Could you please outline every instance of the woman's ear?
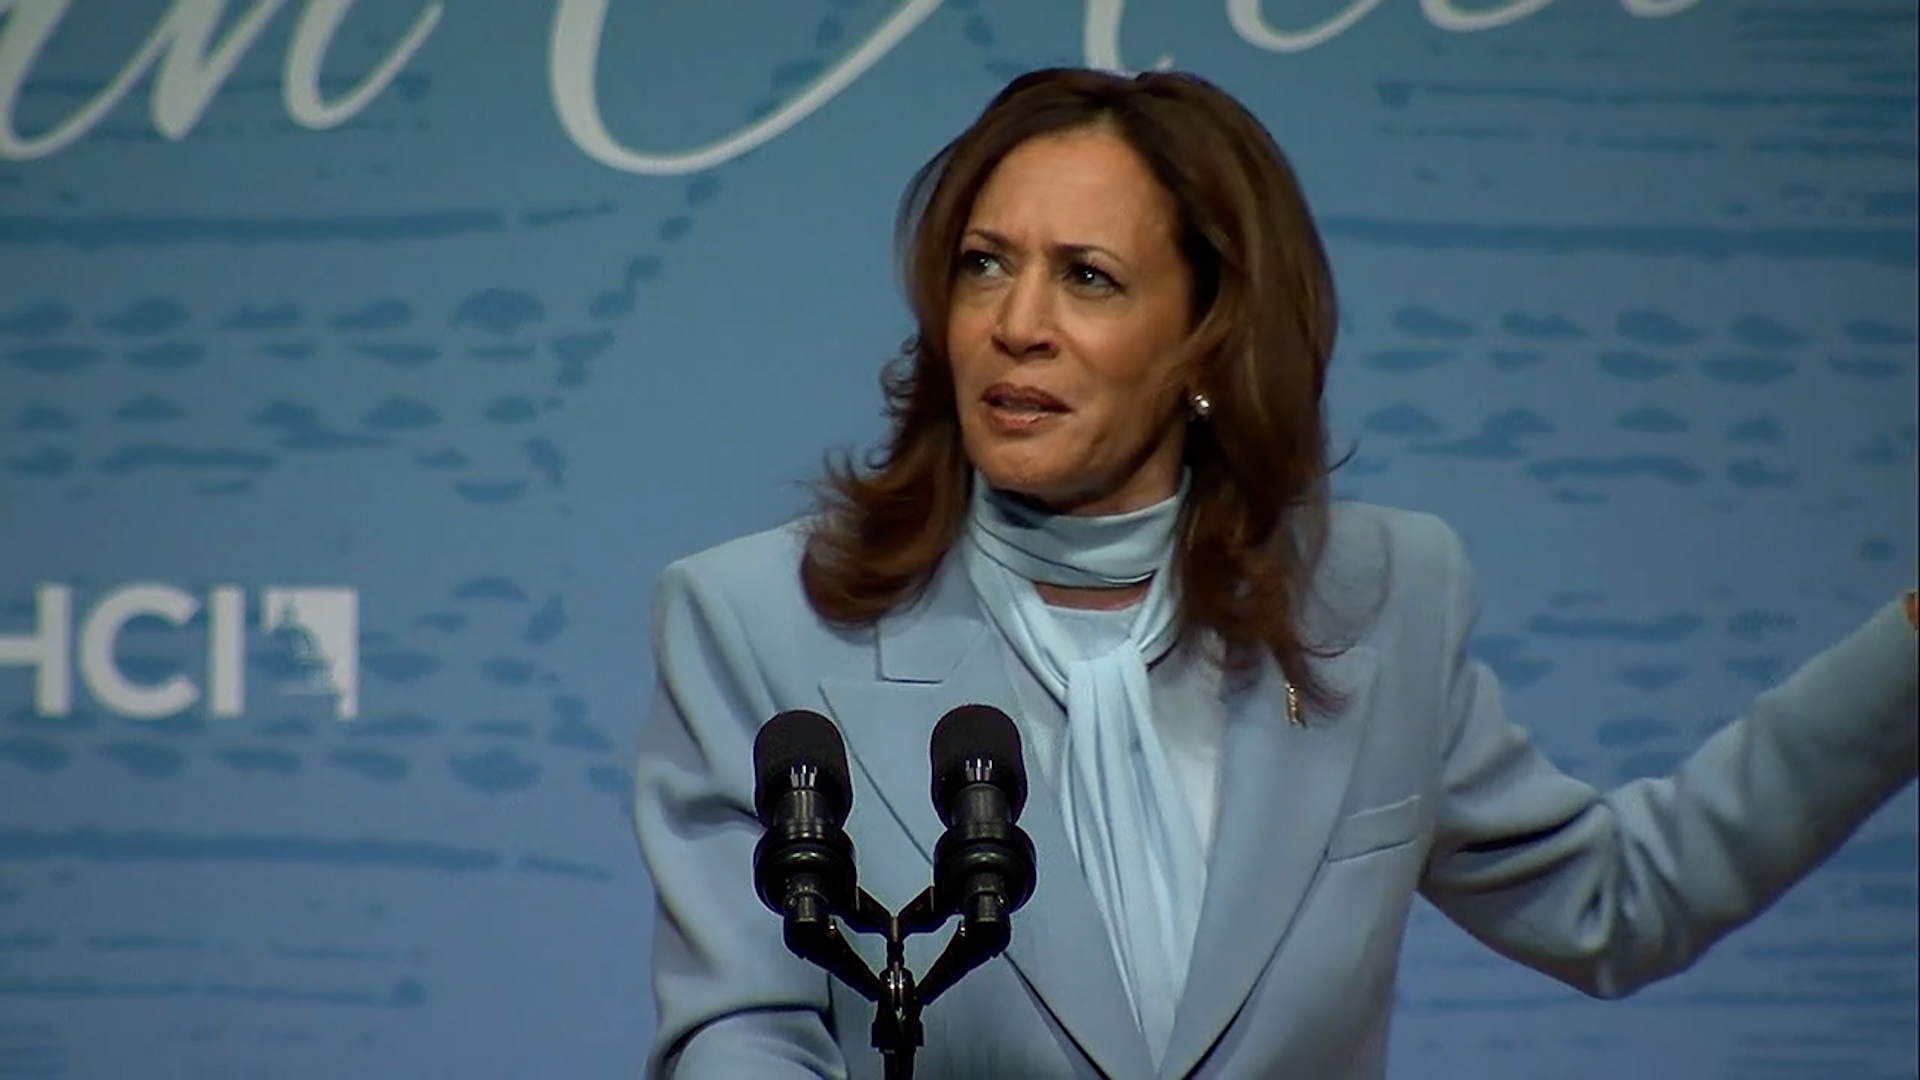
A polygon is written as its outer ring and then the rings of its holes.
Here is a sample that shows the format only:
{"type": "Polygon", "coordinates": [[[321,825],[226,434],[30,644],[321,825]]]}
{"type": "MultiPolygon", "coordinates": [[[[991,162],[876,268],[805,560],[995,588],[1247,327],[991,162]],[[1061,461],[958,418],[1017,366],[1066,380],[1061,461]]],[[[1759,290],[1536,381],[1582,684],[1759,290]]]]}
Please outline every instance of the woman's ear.
{"type": "Polygon", "coordinates": [[[1189,412],[1193,420],[1204,422],[1212,416],[1213,404],[1211,399],[1204,391],[1196,389],[1188,391],[1186,398],[1189,412]]]}

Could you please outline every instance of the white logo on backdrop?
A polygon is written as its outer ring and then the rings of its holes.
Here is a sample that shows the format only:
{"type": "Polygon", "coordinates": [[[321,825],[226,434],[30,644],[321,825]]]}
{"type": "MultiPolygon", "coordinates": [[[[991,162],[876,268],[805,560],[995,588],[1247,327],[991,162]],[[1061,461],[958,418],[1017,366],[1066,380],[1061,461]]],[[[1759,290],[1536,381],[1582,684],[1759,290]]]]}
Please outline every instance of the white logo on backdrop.
{"type": "MultiPolygon", "coordinates": [[[[288,0],[256,0],[221,33],[227,0],[175,0],[141,45],[100,91],[71,114],[40,133],[25,136],[16,128],[17,102],[41,52],[75,0],[0,0],[0,159],[24,160],[49,156],[85,137],[142,79],[151,75],[149,117],[156,132],[175,141],[190,134],[230,74],[288,0]]],[[[676,175],[711,168],[783,134],[831,101],[895,49],[940,6],[942,0],[904,0],[863,39],[805,88],[765,117],[702,146],[656,153],[629,148],[607,130],[600,112],[596,80],[608,0],[555,0],[548,52],[548,88],[557,117],[569,138],[590,158],[612,168],[639,174],[676,175]]],[[[386,89],[439,25],[446,6],[438,0],[424,4],[412,24],[351,90],[329,101],[321,92],[318,79],[330,47],[354,0],[305,0],[282,61],[283,105],[294,124],[321,131],[350,121],[386,89]]],[[[1241,41],[1268,52],[1287,53],[1315,48],[1337,38],[1379,6],[1383,0],[1353,0],[1318,21],[1295,26],[1271,12],[1289,6],[1288,0],[1225,0],[1227,18],[1241,41]]],[[[1457,0],[1418,0],[1430,24],[1450,32],[1481,32],[1530,18],[1555,0],[1499,0],[1464,5],[1457,0]]],[[[1085,64],[1124,71],[1119,44],[1126,0],[1086,0],[1083,33],[1085,64]]],[[[1674,16],[1700,0],[1619,0],[1622,9],[1636,17],[1674,16]]],[[[1151,66],[1168,68],[1174,59],[1162,53],[1151,66]]]]}
{"type": "MultiPolygon", "coordinates": [[[[72,713],[75,667],[88,694],[104,709],[132,719],[158,719],[180,713],[204,699],[209,714],[216,718],[238,718],[246,708],[247,633],[245,590],[237,586],[214,586],[207,596],[205,688],[182,672],[153,683],[138,682],[122,669],[118,652],[119,636],[130,621],[147,616],[182,628],[202,612],[201,602],[193,594],[168,584],[140,583],[113,589],[99,598],[75,630],[71,587],[49,583],[37,589],[35,627],[26,634],[0,635],[0,665],[34,668],[34,709],[40,716],[59,717],[72,713]]],[[[271,586],[260,592],[260,628],[302,677],[277,683],[281,692],[334,697],[336,717],[349,721],[358,715],[358,592],[352,588],[271,586]]]]}

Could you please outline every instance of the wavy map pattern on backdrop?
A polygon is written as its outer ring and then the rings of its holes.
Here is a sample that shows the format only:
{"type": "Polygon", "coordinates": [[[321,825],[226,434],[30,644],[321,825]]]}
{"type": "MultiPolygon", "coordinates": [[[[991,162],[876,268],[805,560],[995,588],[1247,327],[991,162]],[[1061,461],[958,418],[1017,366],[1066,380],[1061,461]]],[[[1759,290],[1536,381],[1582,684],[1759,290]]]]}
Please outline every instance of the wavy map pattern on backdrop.
{"type": "MultiPolygon", "coordinates": [[[[890,205],[910,171],[1014,73],[1046,63],[1174,63],[1216,77],[1272,124],[1314,196],[1347,303],[1331,408],[1354,457],[1336,479],[1342,495],[1439,511],[1469,540],[1486,608],[1475,647],[1556,762],[1600,785],[1664,771],[1759,692],[1911,582],[1916,558],[1916,12],[1900,3],[1354,4],[1336,26],[1339,4],[756,1],[724,16],[666,5],[307,5],[17,0],[0,8],[0,80],[13,146],[57,130],[111,91],[122,96],[59,150],[0,158],[0,997],[0,1076],[632,1075],[649,1034],[647,888],[624,818],[647,689],[646,593],[668,560],[791,513],[819,453],[877,433],[874,371],[907,331],[888,276],[890,205]],[[766,137],[701,167],[621,168],[611,147],[661,160],[755,129],[766,137]],[[222,61],[197,69],[140,50],[163,25],[222,61]],[[593,59],[597,135],[560,77],[593,59]],[[20,72],[26,31],[64,14],[20,72]]],[[[1920,1065],[1916,834],[1911,790],[1815,876],[1689,973],[1625,1003],[1598,1006],[1495,957],[1421,907],[1410,932],[1395,1039],[1395,1076],[1899,1077],[1920,1065]]]]}

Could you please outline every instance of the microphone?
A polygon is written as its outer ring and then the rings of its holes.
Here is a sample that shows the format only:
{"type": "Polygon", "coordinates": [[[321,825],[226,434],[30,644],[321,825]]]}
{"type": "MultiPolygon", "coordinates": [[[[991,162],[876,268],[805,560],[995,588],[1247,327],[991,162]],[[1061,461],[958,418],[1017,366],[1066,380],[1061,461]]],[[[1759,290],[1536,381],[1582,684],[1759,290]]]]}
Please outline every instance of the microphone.
{"type": "Polygon", "coordinates": [[[972,703],[952,709],[936,724],[930,740],[932,798],[939,818],[948,828],[935,846],[934,905],[940,918],[958,913],[969,936],[987,936],[975,946],[985,948],[990,955],[1003,949],[1010,934],[1009,916],[1030,898],[1036,882],[1035,854],[1032,841],[1016,824],[1028,794],[1020,736],[1012,720],[1001,709],[972,703]]]}
{"type": "Polygon", "coordinates": [[[852,907],[856,885],[853,844],[842,828],[850,812],[851,794],[848,760],[840,733],[828,718],[806,709],[779,713],[760,728],[754,744],[755,811],[765,830],[754,851],[754,875],[757,894],[768,908],[791,922],[819,923],[852,907]]]}
{"type": "Polygon", "coordinates": [[[1004,712],[984,705],[966,705],[950,711],[936,725],[930,741],[933,801],[946,830],[934,847],[934,883],[895,915],[857,885],[853,843],[844,830],[851,806],[851,784],[846,747],[832,721],[814,711],[794,710],[778,713],[759,730],[754,743],[755,810],[764,831],[754,850],[754,886],[763,904],[783,920],[782,941],[792,953],[825,969],[877,1006],[872,1028],[872,1044],[883,1054],[887,1080],[911,1076],[914,1052],[924,1039],[920,1009],[976,967],[1001,953],[1011,940],[1011,914],[1029,899],[1036,884],[1033,842],[1016,824],[1028,794],[1019,733],[1004,712]],[[961,919],[946,947],[917,984],[906,962],[905,938],[935,930],[957,914],[961,919]],[[835,926],[836,917],[855,932],[885,934],[887,965],[877,975],[835,926]]]}

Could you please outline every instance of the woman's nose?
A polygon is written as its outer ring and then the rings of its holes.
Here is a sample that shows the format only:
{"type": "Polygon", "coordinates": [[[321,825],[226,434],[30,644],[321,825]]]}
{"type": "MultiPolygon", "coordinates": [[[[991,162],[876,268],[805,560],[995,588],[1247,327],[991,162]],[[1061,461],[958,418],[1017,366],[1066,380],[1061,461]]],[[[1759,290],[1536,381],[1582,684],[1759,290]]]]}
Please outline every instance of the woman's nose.
{"type": "Polygon", "coordinates": [[[1055,347],[1051,294],[1046,282],[1034,274],[1027,273],[1011,283],[1002,295],[994,330],[995,342],[1002,351],[1015,358],[1037,358],[1051,355],[1055,347]]]}

